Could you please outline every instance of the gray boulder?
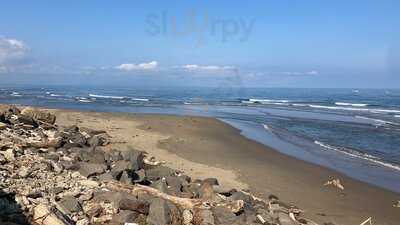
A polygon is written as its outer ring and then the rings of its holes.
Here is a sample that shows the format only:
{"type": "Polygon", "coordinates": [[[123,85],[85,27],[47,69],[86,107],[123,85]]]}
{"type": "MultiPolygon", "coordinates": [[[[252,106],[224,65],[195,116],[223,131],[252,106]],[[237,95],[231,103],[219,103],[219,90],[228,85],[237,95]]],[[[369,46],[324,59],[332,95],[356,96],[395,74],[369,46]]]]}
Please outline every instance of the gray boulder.
{"type": "Polygon", "coordinates": [[[95,175],[99,175],[105,172],[106,168],[107,168],[105,165],[101,164],[95,164],[83,162],[80,162],[79,165],[79,171],[82,176],[89,177],[95,175]]]}
{"type": "Polygon", "coordinates": [[[149,210],[149,214],[147,218],[147,223],[149,223],[155,225],[167,225],[171,223],[171,210],[169,206],[166,201],[158,198],[156,198],[151,202],[149,210]]]}
{"type": "Polygon", "coordinates": [[[81,206],[79,202],[75,197],[71,196],[64,196],[58,203],[60,207],[62,207],[63,210],[69,213],[78,212],[82,210],[81,206]]]}

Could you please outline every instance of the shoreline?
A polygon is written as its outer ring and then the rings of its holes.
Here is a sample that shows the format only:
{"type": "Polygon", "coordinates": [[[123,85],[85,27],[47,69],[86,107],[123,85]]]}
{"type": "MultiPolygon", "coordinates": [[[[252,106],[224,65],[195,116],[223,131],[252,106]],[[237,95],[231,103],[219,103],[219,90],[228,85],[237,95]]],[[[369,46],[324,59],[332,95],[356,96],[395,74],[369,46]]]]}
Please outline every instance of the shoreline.
{"type": "MultiPolygon", "coordinates": [[[[379,187],[355,180],[333,170],[294,158],[283,154],[262,144],[244,137],[239,130],[219,120],[206,117],[182,116],[128,113],[88,112],[60,109],[51,109],[56,113],[60,125],[78,123],[82,126],[104,128],[114,136],[126,141],[123,145],[131,144],[163,160],[170,162],[169,166],[182,170],[194,177],[210,177],[210,172],[228,186],[240,189],[249,189],[257,195],[264,198],[273,193],[285,200],[299,206],[306,211],[307,216],[317,222],[330,221],[340,224],[359,224],[369,217],[373,218],[374,224],[396,224],[400,219],[399,210],[392,205],[400,198],[399,194],[379,187]],[[322,185],[327,181],[327,180],[339,177],[345,187],[344,191],[322,185]],[[138,136],[125,135],[121,134],[127,132],[136,132],[138,136]],[[99,121],[108,121],[102,126],[99,121]]],[[[113,147],[121,146],[121,144],[115,143],[113,147]]]]}

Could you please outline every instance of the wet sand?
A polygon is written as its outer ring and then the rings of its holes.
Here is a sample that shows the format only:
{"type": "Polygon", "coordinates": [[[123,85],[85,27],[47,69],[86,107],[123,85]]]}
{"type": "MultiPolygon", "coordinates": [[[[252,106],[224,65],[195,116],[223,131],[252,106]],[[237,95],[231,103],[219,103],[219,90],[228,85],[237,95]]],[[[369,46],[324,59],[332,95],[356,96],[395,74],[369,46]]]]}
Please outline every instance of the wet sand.
{"type": "Polygon", "coordinates": [[[80,112],[64,110],[53,110],[57,115],[57,124],[66,125],[76,124],[97,129],[104,129],[112,135],[113,141],[109,148],[125,149],[127,145],[147,152],[160,160],[165,160],[168,166],[182,171],[195,178],[217,177],[224,186],[240,189],[248,189],[256,195],[265,198],[272,194],[276,195],[286,202],[292,203],[305,211],[305,216],[319,223],[330,222],[341,225],[361,224],[367,218],[372,217],[374,225],[400,225],[400,208],[393,207],[394,203],[400,199],[400,194],[396,193],[355,180],[329,169],[299,160],[282,154],[274,150],[240,135],[240,131],[224,123],[212,118],[114,113],[80,112]],[[322,185],[328,180],[339,177],[345,188],[343,191],[335,187],[322,185]]]}

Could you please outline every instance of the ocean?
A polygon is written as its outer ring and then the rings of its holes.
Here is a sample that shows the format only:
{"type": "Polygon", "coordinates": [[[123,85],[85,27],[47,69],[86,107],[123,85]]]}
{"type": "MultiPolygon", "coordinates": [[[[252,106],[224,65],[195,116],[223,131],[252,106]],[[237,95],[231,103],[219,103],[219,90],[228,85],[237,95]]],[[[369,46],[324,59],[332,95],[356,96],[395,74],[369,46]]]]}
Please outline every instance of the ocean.
{"type": "Polygon", "coordinates": [[[193,87],[155,88],[91,87],[35,86],[13,87],[9,86],[0,88],[0,103],[38,106],[42,107],[115,112],[148,113],[202,116],[217,118],[241,130],[243,135],[273,148],[283,153],[309,162],[327,167],[359,180],[400,193],[400,89],[295,89],[273,88],[205,88],[193,87]]]}

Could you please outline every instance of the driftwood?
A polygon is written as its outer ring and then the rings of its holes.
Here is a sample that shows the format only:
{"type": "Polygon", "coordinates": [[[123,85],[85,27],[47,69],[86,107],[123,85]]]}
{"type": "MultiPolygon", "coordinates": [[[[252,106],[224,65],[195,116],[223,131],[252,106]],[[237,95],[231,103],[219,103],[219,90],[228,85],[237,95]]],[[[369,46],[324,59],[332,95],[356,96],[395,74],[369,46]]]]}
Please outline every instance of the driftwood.
{"type": "Polygon", "coordinates": [[[35,224],[42,225],[73,225],[70,223],[60,215],[57,215],[57,213],[51,210],[47,205],[43,204],[40,204],[34,208],[33,213],[33,221],[35,224]]]}
{"type": "Polygon", "coordinates": [[[135,185],[122,184],[118,182],[108,181],[103,183],[106,183],[106,187],[114,191],[129,193],[129,194],[136,195],[139,193],[145,193],[150,195],[170,202],[181,208],[186,209],[192,210],[197,209],[208,209],[214,206],[222,206],[227,208],[234,213],[241,211],[245,203],[241,200],[225,202],[216,202],[211,200],[201,199],[193,199],[177,197],[172,195],[166,194],[158,190],[151,187],[137,184],[135,185]]]}
{"type": "Polygon", "coordinates": [[[344,187],[341,183],[340,179],[336,178],[337,179],[333,179],[328,181],[323,185],[325,186],[332,185],[342,190],[344,190],[344,187]]]}

